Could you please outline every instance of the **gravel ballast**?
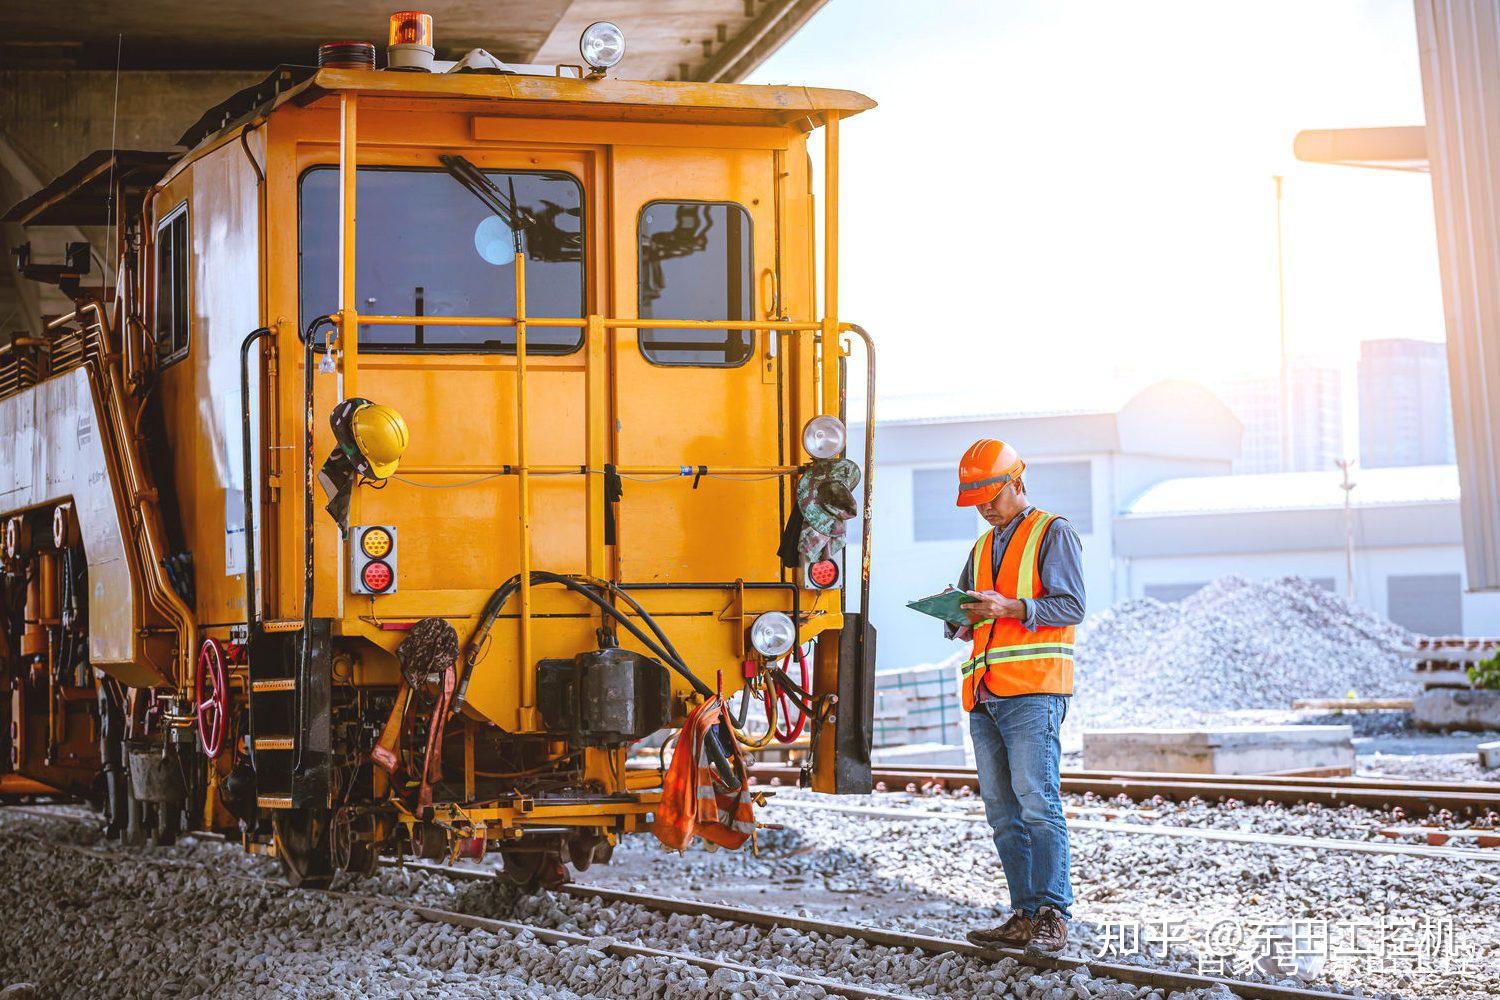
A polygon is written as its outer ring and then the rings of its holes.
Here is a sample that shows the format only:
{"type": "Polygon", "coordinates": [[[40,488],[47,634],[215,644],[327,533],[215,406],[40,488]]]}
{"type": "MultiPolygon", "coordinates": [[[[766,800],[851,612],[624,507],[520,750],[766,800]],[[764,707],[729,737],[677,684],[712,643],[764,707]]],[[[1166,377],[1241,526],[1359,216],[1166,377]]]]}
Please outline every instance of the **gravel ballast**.
{"type": "MultiPolygon", "coordinates": [[[[398,997],[823,997],[823,988],[729,969],[708,970],[668,958],[614,956],[607,951],[619,941],[725,959],[785,973],[827,975],[913,997],[1025,997],[1034,1000],[1166,1000],[1167,993],[1095,977],[1086,970],[1041,971],[1008,958],[992,962],[952,954],[935,956],[838,937],[741,925],[562,895],[520,896],[506,886],[393,869],[350,885],[352,892],[586,935],[588,945],[550,945],[527,930],[514,933],[456,928],[350,895],[296,891],[275,884],[275,866],[224,844],[188,841],[172,849],[128,852],[105,846],[102,857],[51,847],[46,838],[93,843],[90,827],[0,810],[0,845],[17,870],[0,894],[17,931],[0,954],[0,981],[35,983],[40,996],[83,997],[197,996],[398,997]]],[[[1221,989],[1177,992],[1176,1000],[1227,1000],[1221,989]]]]}
{"type": "MultiPolygon", "coordinates": [[[[1033,1000],[1168,1000],[1167,994],[1077,972],[1044,972],[1015,962],[926,955],[843,938],[659,913],[639,906],[560,895],[520,896],[506,886],[392,869],[335,888],[585,935],[590,945],[548,945],[531,935],[454,928],[335,893],[310,893],[281,887],[275,864],[223,844],[186,839],[175,848],[133,851],[98,843],[92,826],[0,809],[0,841],[13,873],[0,892],[12,928],[0,953],[0,983],[35,982],[41,996],[655,997],[818,996],[818,988],[697,969],[677,960],[618,957],[605,950],[615,941],[722,958],[781,972],[826,975],[915,997],[1023,996],[1033,1000]],[[109,852],[101,858],[56,849],[46,837],[109,852]]],[[[1363,973],[1308,984],[1341,991],[1476,1000],[1500,994],[1500,931],[1489,918],[1500,905],[1495,866],[1430,859],[1327,853],[1274,846],[1176,841],[1075,829],[1072,834],[1076,903],[1070,955],[1097,962],[1107,925],[1166,919],[1204,925],[1228,917],[1268,920],[1441,914],[1454,917],[1460,942],[1477,946],[1484,964],[1467,972],[1418,977],[1363,973]]],[[[762,832],[760,851],[666,853],[648,838],[627,838],[611,865],[589,869],[580,879],[594,884],[803,914],[846,922],[953,938],[1006,917],[1006,892],[984,823],[895,820],[776,806],[774,798],[761,817],[782,827],[762,832]]],[[[1278,814],[1280,832],[1347,835],[1356,831],[1360,811],[1267,807],[1230,809],[1164,804],[1154,822],[1246,823],[1259,830],[1278,814]]],[[[956,795],[831,798],[783,788],[784,798],[967,813],[977,801],[956,795]]],[[[1177,945],[1152,962],[1196,972],[1193,948],[1177,945]]],[[[1198,991],[1177,1000],[1223,1000],[1224,994],[1198,991]]]]}
{"type": "Polygon", "coordinates": [[[1351,691],[1364,698],[1410,697],[1414,687],[1410,663],[1398,654],[1416,638],[1402,627],[1298,576],[1258,583],[1227,575],[1181,601],[1168,604],[1149,597],[1128,601],[1091,616],[1079,629],[1074,702],[1067,722],[1088,728],[1181,726],[1199,723],[1205,714],[1248,709],[1288,709],[1296,698],[1342,698],[1351,691]]]}

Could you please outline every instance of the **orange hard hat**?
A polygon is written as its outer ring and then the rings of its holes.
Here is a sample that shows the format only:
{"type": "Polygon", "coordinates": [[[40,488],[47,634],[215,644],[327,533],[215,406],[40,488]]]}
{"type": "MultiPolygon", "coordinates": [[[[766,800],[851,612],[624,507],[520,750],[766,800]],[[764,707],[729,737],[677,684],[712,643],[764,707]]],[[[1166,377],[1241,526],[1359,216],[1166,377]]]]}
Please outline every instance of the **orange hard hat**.
{"type": "Polygon", "coordinates": [[[1012,446],[996,439],[981,439],[969,447],[960,460],[959,469],[959,489],[956,505],[962,507],[973,507],[993,500],[1007,484],[1022,477],[1026,465],[1012,446]]]}

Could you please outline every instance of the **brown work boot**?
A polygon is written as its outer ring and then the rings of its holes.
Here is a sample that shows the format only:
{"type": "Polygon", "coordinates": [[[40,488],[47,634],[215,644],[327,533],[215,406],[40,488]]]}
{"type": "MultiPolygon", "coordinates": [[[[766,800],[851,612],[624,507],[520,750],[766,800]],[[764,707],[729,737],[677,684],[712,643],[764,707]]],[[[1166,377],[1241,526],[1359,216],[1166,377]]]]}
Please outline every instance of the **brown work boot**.
{"type": "Polygon", "coordinates": [[[1027,949],[1048,953],[1054,953],[1063,949],[1067,942],[1068,930],[1067,922],[1058,910],[1049,906],[1041,906],[1032,921],[1032,933],[1027,945],[1027,949]]]}
{"type": "Polygon", "coordinates": [[[1024,947],[1031,938],[1033,931],[1033,918],[1016,910],[1005,923],[994,928],[969,931],[966,938],[973,944],[981,948],[1024,947]]]}

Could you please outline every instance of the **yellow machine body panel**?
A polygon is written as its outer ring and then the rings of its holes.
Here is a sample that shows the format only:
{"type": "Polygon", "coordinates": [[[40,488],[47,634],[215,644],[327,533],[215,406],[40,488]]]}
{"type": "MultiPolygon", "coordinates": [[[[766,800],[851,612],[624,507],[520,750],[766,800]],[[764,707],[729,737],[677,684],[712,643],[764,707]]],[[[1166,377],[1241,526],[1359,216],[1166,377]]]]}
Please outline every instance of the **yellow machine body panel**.
{"type": "MultiPolygon", "coordinates": [[[[792,467],[804,461],[795,432],[818,407],[812,333],[755,332],[752,356],[732,367],[663,365],[646,358],[635,330],[616,328],[568,353],[528,357],[528,465],[558,468],[648,467],[674,470],[626,478],[616,545],[606,546],[598,473],[531,476],[531,566],[634,583],[726,583],[783,579],[775,545],[788,504],[784,474],[721,476],[716,468],[792,467]],[[703,477],[675,475],[681,466],[708,467],[703,477]]],[[[215,240],[214,251],[194,254],[193,344],[185,361],[164,372],[163,397],[169,427],[196,427],[199,446],[173,456],[186,525],[193,526],[200,621],[242,618],[242,561],[226,554],[224,522],[239,530],[235,429],[225,424],[239,398],[232,365],[243,334],[253,328],[255,239],[222,250],[224,216],[236,233],[253,232],[255,177],[249,155],[264,159],[264,313],[276,333],[276,374],[256,429],[268,434],[271,490],[260,500],[267,558],[261,581],[266,619],[302,617],[301,425],[305,313],[299,284],[309,226],[337,234],[340,218],[309,219],[304,199],[308,178],[338,169],[342,121],[338,96],[281,105],[250,135],[249,152],[233,141],[190,159],[165,181],[155,203],[158,221],[187,204],[196,248],[215,240]]],[[[554,173],[575,179],[581,192],[585,302],[572,314],[637,317],[639,219],[653,202],[695,202],[743,207],[750,232],[750,319],[811,317],[816,311],[809,247],[813,223],[805,132],[793,125],[724,126],[723,147],[705,145],[715,128],[496,116],[482,104],[365,96],[358,110],[358,163],[362,181],[370,172],[441,172],[438,154],[460,154],[481,170],[554,173]]],[[[362,343],[356,369],[314,375],[314,458],[318,462],[336,445],[326,417],[340,399],[357,394],[396,408],[413,430],[398,476],[379,489],[355,489],[348,523],[397,526],[402,554],[397,592],[381,596],[351,594],[346,540],[319,504],[314,519],[315,617],[333,619],[336,633],[368,639],[366,669],[388,668],[403,633],[381,625],[443,615],[463,633],[496,585],[519,571],[517,498],[517,364],[513,353],[388,353],[362,343]]],[[[720,621],[733,593],[715,588],[644,598],[668,617],[683,657],[734,690],[744,617],[720,621]]],[[[517,639],[509,616],[498,624],[465,701],[470,710],[508,729],[516,726],[517,639]]],[[[575,596],[538,589],[535,659],[573,654],[598,622],[575,596]]],[[[812,593],[804,610],[826,612],[806,634],[839,624],[837,593],[812,593]]],[[[788,590],[754,596],[749,610],[793,610],[788,590]]],[[[359,302],[362,311],[407,315],[409,302],[359,302]]],[[[513,266],[496,267],[497,280],[513,281],[513,266]]]]}

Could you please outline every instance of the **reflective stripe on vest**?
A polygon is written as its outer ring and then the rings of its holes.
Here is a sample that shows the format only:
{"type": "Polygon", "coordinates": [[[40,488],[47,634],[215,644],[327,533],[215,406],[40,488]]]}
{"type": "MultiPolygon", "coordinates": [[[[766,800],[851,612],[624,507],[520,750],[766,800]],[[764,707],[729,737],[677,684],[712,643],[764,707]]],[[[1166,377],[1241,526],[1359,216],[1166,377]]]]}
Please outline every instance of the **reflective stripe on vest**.
{"type": "MultiPolygon", "coordinates": [[[[971,656],[963,663],[961,684],[964,708],[971,711],[978,700],[978,688],[981,683],[996,696],[1042,693],[1071,694],[1073,677],[1074,627],[1041,627],[1029,632],[1019,619],[991,619],[974,624],[971,656]]],[[[995,573],[993,551],[995,528],[987,532],[976,542],[971,557],[971,578],[975,591],[996,590],[1004,596],[1031,599],[1045,595],[1039,572],[1041,542],[1056,516],[1034,508],[1016,529],[1002,557],[999,573],[995,573]]]]}

